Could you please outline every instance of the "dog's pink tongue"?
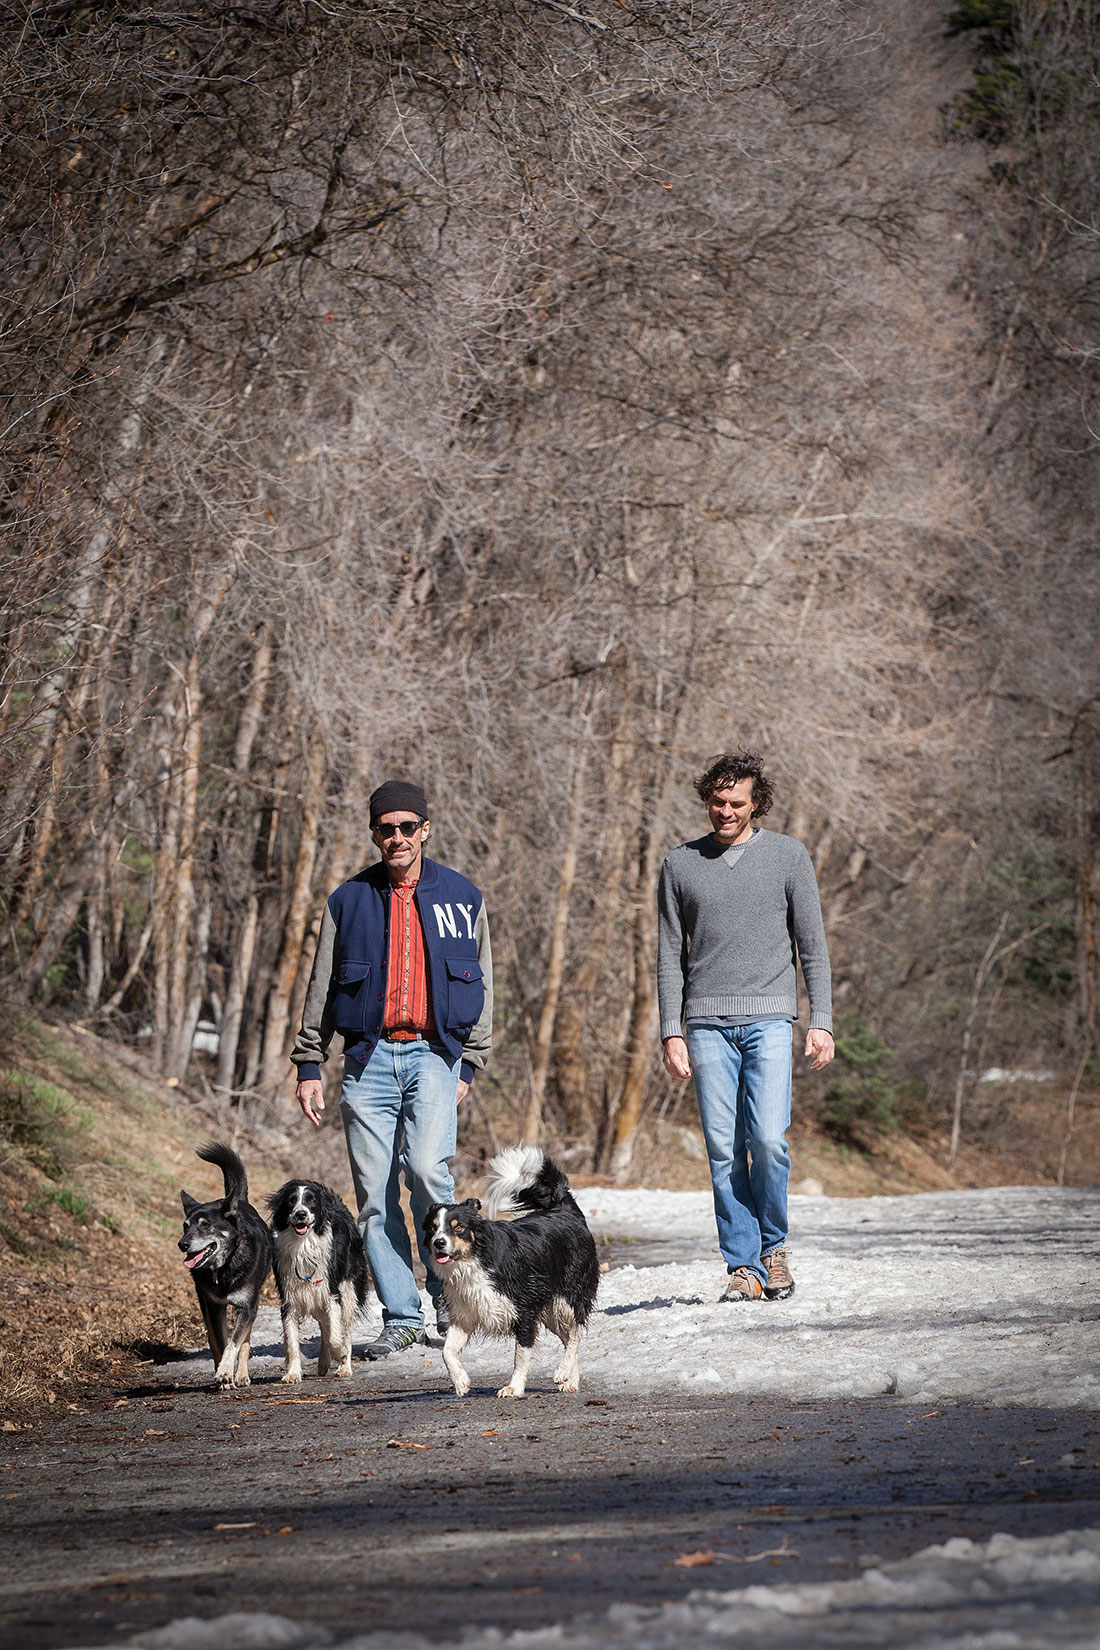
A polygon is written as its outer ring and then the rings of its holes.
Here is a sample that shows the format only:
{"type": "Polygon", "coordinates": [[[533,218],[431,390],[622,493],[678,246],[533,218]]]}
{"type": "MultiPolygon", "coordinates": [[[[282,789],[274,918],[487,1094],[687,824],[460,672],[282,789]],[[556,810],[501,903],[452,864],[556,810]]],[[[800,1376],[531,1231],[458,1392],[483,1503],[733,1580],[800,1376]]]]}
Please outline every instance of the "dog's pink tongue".
{"type": "Polygon", "coordinates": [[[184,1261],[185,1265],[188,1269],[194,1268],[203,1257],[205,1251],[186,1256],[184,1261]]]}

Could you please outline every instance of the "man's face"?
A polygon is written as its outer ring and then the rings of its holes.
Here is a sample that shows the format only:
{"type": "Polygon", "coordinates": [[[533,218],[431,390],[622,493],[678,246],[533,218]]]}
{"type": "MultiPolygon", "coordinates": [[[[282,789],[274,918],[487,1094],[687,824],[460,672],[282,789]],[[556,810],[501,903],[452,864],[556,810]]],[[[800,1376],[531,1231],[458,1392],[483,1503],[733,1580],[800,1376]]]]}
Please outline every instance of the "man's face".
{"type": "Polygon", "coordinates": [[[416,814],[407,810],[397,810],[383,814],[372,827],[372,837],[387,867],[397,871],[404,871],[410,868],[419,857],[430,829],[429,821],[421,821],[416,814]]]}
{"type": "Polygon", "coordinates": [[[717,841],[724,846],[730,846],[743,835],[747,835],[752,816],[753,792],[753,782],[751,778],[744,778],[715,791],[707,804],[713,833],[717,841]]]}

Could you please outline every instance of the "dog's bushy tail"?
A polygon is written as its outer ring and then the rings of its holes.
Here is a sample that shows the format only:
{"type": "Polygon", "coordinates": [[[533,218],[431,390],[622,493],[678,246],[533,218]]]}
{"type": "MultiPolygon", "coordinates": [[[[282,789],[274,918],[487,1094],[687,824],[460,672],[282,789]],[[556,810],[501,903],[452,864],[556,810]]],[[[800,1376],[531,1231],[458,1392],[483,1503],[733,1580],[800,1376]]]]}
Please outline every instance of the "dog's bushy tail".
{"type": "Polygon", "coordinates": [[[218,1142],[211,1142],[197,1149],[196,1154],[199,1158],[221,1169],[223,1175],[225,1203],[228,1208],[235,1208],[247,1201],[248,1190],[246,1172],[241,1158],[230,1147],[218,1142]]]}
{"type": "Polygon", "coordinates": [[[486,1209],[491,1219],[505,1213],[527,1213],[558,1208],[573,1201],[567,1177],[560,1167],[539,1148],[532,1146],[516,1146],[504,1150],[490,1161],[490,1176],[486,1190],[486,1209]]]}

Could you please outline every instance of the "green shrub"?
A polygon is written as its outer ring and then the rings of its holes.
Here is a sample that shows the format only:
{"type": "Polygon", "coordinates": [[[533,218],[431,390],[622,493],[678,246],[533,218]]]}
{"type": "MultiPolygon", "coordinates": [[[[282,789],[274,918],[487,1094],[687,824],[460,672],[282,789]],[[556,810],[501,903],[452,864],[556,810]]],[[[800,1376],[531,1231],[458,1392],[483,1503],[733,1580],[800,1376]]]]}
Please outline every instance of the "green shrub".
{"type": "Polygon", "coordinates": [[[0,1071],[0,1139],[17,1149],[22,1157],[50,1179],[60,1180],[66,1172],[67,1150],[74,1132],[73,1125],[84,1121],[70,1096],[50,1083],[13,1071],[0,1071]]]}
{"type": "Polygon", "coordinates": [[[836,1028],[836,1060],[827,1070],[827,1087],[823,1098],[821,1119],[824,1130],[839,1141],[869,1151],[884,1134],[899,1128],[906,1096],[894,1076],[895,1052],[860,1019],[853,1019],[836,1028]]]}
{"type": "Polygon", "coordinates": [[[119,1232],[118,1223],[111,1217],[102,1213],[81,1193],[71,1186],[52,1187],[29,1200],[25,1206],[25,1212],[32,1215],[46,1213],[51,1206],[56,1206],[84,1226],[89,1227],[99,1222],[113,1232],[119,1232]]]}

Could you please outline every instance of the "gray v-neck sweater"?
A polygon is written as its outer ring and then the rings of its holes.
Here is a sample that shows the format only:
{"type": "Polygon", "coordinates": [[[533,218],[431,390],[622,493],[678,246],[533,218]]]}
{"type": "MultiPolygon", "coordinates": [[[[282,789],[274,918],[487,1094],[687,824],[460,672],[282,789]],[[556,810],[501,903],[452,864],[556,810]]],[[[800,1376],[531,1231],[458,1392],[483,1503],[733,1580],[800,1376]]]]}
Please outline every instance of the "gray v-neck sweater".
{"type": "Polygon", "coordinates": [[[658,985],[661,1038],[683,1035],[683,1022],[691,1018],[784,1015],[797,1018],[796,954],[809,995],[810,1028],[832,1029],[830,969],[816,878],[806,847],[795,838],[761,828],[731,862],[711,834],[670,851],[662,866],[658,898],[658,985]]]}

